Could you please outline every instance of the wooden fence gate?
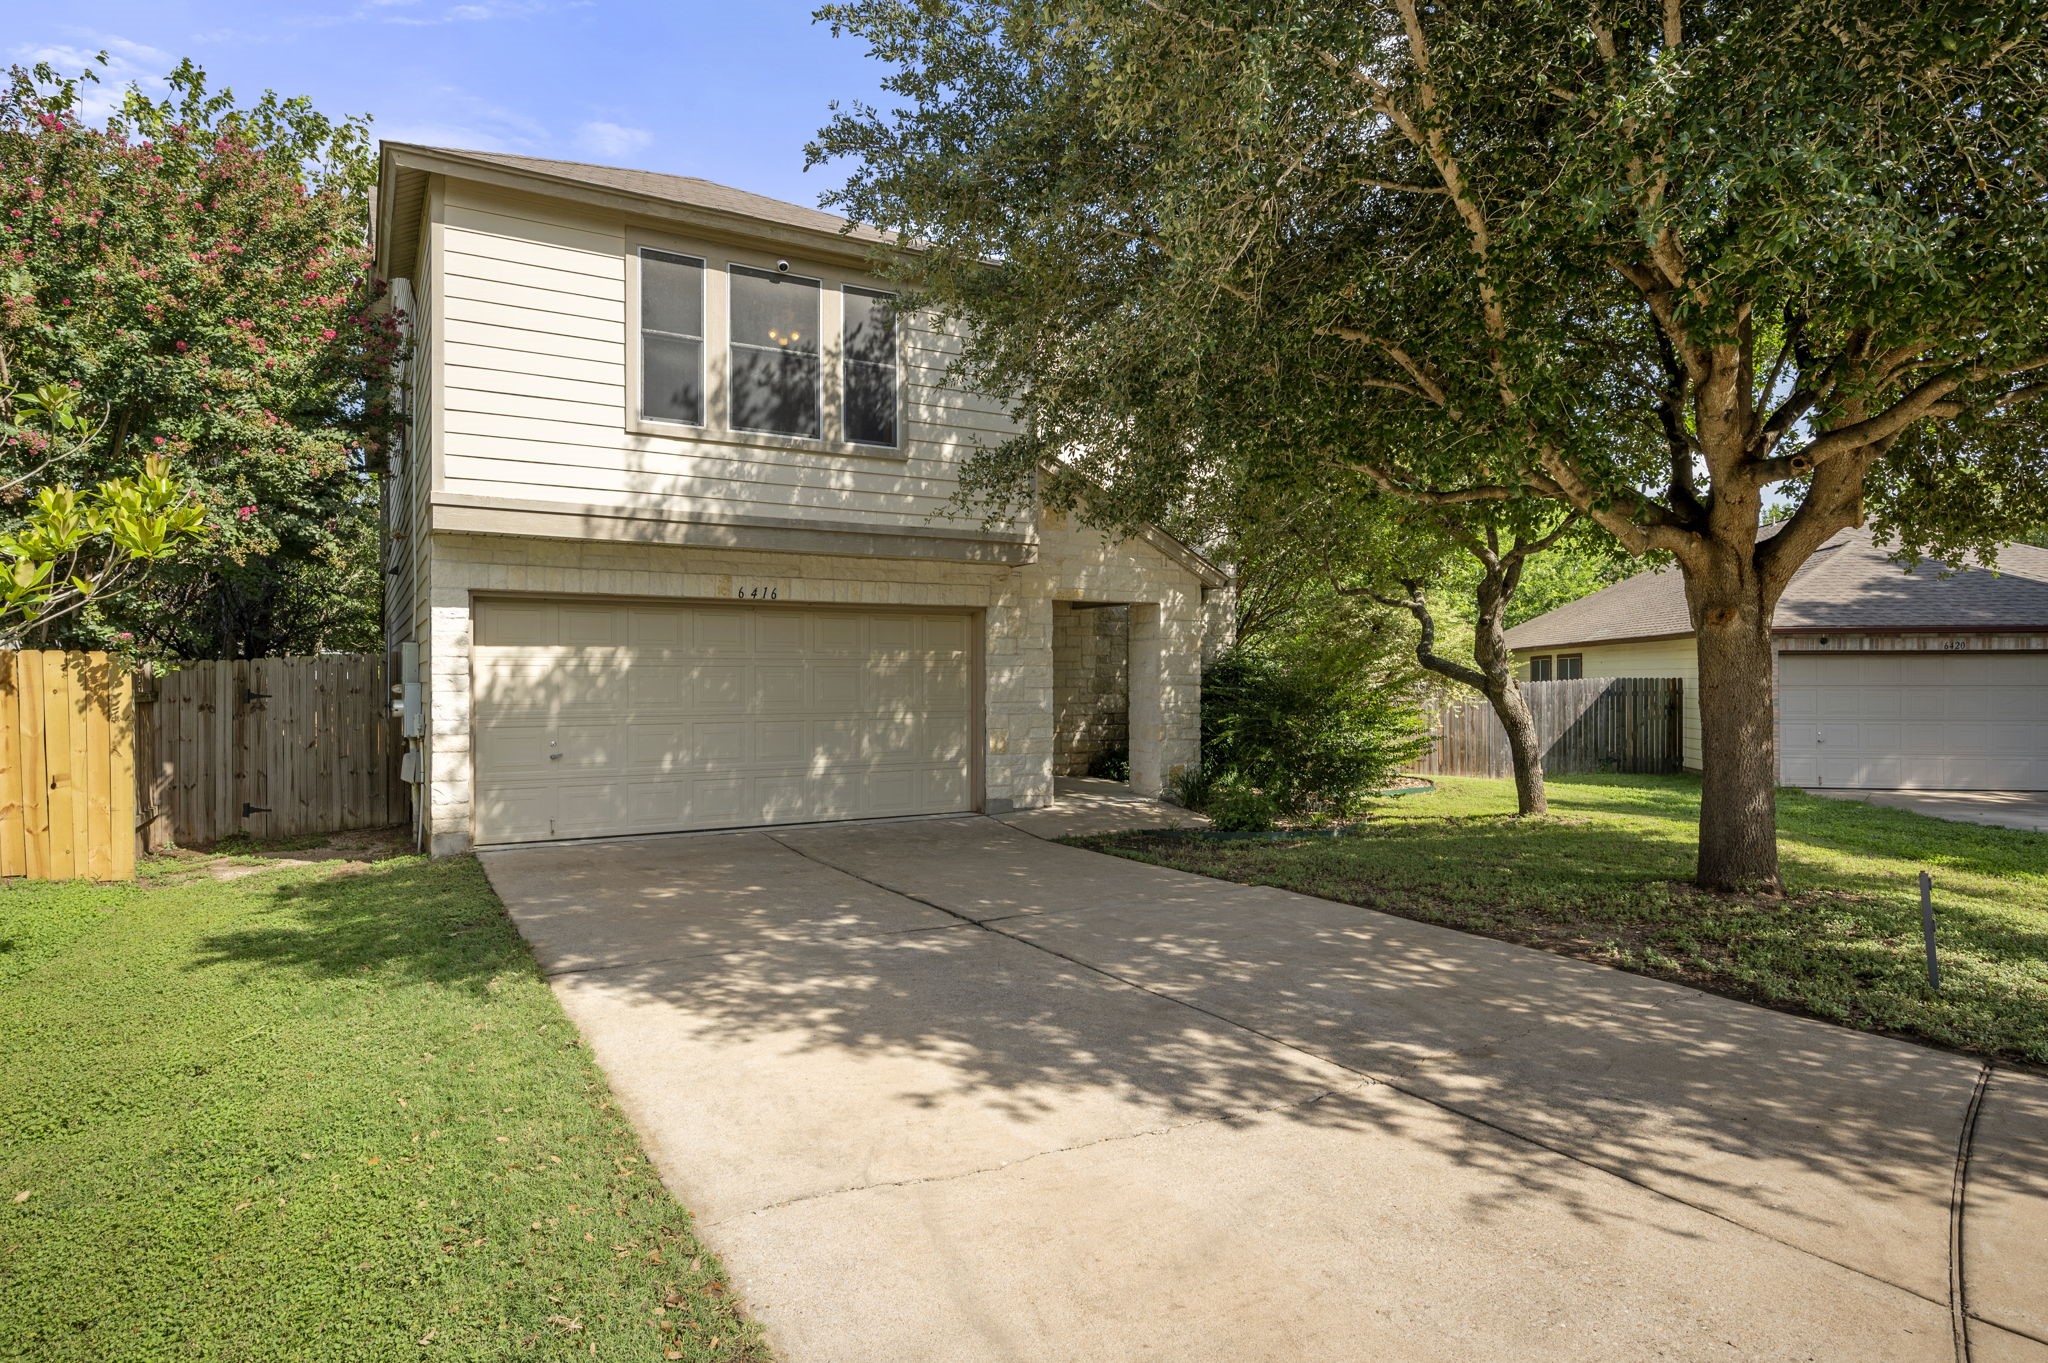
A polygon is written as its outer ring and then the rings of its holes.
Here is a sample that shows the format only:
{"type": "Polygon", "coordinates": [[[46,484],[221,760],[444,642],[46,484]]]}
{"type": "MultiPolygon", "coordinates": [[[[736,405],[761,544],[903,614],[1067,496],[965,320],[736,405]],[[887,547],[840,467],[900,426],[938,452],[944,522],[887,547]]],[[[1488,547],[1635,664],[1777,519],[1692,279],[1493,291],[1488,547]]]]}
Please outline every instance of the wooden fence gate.
{"type": "Polygon", "coordinates": [[[136,754],[138,822],[144,849],[203,844],[237,833],[265,838],[401,824],[408,816],[408,789],[399,779],[402,744],[391,706],[385,661],[379,654],[321,656],[189,663],[157,676],[148,668],[138,684],[136,754]]]}
{"type": "Polygon", "coordinates": [[[136,858],[133,688],[127,671],[99,652],[0,651],[0,875],[56,880],[132,878],[136,858]]]}
{"type": "MultiPolygon", "coordinates": [[[[1532,713],[1547,775],[1606,772],[1645,774],[1670,773],[1682,770],[1682,680],[1674,678],[1592,678],[1521,683],[1520,689],[1532,713]]],[[[1427,716],[1433,740],[1430,751],[1407,770],[1422,775],[1512,776],[1513,768],[1505,731],[1489,703],[1481,699],[1439,707],[1427,716]]]]}

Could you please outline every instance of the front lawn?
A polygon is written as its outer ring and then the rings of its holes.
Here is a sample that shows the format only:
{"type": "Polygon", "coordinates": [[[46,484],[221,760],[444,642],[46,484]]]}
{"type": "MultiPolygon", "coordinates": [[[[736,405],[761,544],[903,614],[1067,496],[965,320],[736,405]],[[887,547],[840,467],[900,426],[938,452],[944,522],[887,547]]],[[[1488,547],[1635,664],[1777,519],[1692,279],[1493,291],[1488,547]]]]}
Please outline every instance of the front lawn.
{"type": "Polygon", "coordinates": [[[1699,785],[1694,778],[1578,777],[1552,779],[1549,818],[1517,821],[1511,782],[1443,777],[1436,792],[1380,801],[1361,836],[1280,842],[1210,841],[1167,833],[1135,833],[1074,840],[1084,846],[1220,878],[1293,890],[1578,956],[1863,1028],[1900,1034],[1986,1055],[2048,1063],[2048,836],[1937,820],[1915,814],[1782,791],[1779,820],[1785,901],[1701,896],[1685,883],[1693,867],[1699,785]],[[1934,994],[1925,979],[1916,877],[1923,868],[1934,876],[1943,990],[1934,994]]]}
{"type": "Polygon", "coordinates": [[[765,1351],[646,1158],[473,859],[340,862],[243,873],[251,857],[154,863],[137,886],[0,884],[0,1358],[62,1360],[760,1359],[765,1351]]]}

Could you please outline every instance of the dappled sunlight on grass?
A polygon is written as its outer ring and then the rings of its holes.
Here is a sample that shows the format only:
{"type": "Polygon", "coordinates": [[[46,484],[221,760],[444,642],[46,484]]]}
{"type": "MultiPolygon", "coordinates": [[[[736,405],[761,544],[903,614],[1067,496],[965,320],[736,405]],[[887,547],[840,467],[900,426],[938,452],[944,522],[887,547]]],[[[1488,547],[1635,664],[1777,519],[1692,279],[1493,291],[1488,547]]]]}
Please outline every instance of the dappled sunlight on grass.
{"type": "Polygon", "coordinates": [[[1693,867],[1699,784],[1692,778],[1580,777],[1553,779],[1549,817],[1514,818],[1512,786],[1504,781],[1446,778],[1433,793],[1381,801],[1360,836],[1295,842],[1219,842],[1164,834],[1124,834],[1084,841],[1084,845],[1219,878],[1270,885],[1512,940],[1797,1010],[1847,1025],[1906,1035],[1981,1053],[2048,1063],[2048,836],[1938,820],[1902,811],[1781,792],[1780,835],[1785,899],[1701,895],[1687,883],[1693,867]],[[1916,876],[1924,868],[1934,875],[1944,988],[1938,995],[1925,983],[1916,876]]]}
{"type": "Polygon", "coordinates": [[[329,863],[267,871],[224,856],[150,865],[139,885],[0,884],[0,1031],[0,1356],[43,1360],[653,1358],[749,1360],[765,1356],[680,1207],[670,1198],[473,859],[329,863]]]}

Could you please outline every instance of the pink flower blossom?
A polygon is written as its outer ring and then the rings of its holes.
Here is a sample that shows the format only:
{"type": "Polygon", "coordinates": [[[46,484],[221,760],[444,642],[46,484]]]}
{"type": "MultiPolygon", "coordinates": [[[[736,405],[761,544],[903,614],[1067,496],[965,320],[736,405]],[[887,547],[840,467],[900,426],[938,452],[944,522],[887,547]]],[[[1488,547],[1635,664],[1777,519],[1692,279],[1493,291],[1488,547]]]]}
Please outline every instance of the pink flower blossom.
{"type": "Polygon", "coordinates": [[[324,329],[321,337],[325,340],[331,340],[335,339],[337,334],[335,330],[331,329],[324,329]]]}
{"type": "Polygon", "coordinates": [[[239,519],[246,521],[256,514],[257,507],[253,505],[239,507],[236,513],[239,519]]]}

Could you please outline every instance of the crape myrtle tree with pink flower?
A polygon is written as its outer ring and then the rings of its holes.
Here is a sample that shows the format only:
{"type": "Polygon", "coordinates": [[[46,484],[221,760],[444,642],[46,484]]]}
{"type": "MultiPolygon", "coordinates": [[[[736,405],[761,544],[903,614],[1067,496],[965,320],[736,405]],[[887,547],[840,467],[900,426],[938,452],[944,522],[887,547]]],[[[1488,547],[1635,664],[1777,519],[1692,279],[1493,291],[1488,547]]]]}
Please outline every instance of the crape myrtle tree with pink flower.
{"type": "Polygon", "coordinates": [[[172,72],[162,101],[131,88],[102,125],[82,116],[81,92],[94,73],[65,78],[46,66],[9,72],[0,103],[0,391],[26,395],[68,385],[84,437],[53,442],[46,423],[10,420],[0,427],[0,533],[28,520],[41,487],[87,489],[156,468],[180,485],[185,503],[203,508],[205,527],[111,592],[29,630],[31,646],[128,646],[146,657],[240,657],[377,647],[381,600],[375,475],[398,421],[391,392],[401,330],[370,270],[369,199],[375,171],[365,119],[331,120],[300,100],[268,94],[244,108],[188,61],[172,72]]]}

